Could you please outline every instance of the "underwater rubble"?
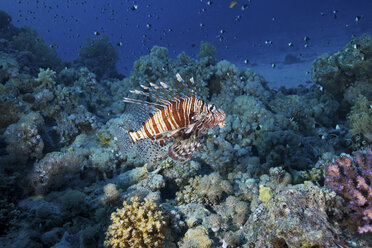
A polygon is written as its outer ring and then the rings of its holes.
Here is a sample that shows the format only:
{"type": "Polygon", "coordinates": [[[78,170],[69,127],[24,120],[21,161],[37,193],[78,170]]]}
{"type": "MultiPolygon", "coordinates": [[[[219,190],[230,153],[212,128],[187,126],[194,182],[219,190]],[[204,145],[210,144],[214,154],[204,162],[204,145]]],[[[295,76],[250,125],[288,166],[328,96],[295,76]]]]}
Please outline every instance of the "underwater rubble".
{"type": "Polygon", "coordinates": [[[114,68],[118,56],[108,39],[90,40],[74,62],[62,61],[31,28],[15,28],[1,11],[0,16],[1,43],[0,60],[0,186],[2,191],[0,218],[1,227],[0,246],[5,247],[204,247],[343,247],[367,247],[372,244],[371,218],[372,156],[372,76],[371,72],[372,50],[371,36],[365,35],[354,39],[340,51],[319,57],[313,64],[312,74],[315,84],[308,87],[270,89],[262,76],[248,68],[240,68],[226,60],[218,61],[214,56],[217,50],[207,42],[202,42],[197,59],[182,53],[175,59],[169,58],[167,48],[154,46],[149,53],[136,61],[129,76],[121,79],[114,68]],[[195,77],[194,89],[200,98],[223,109],[227,115],[225,127],[208,131],[194,157],[183,164],[164,157],[158,161],[150,161],[134,150],[127,156],[120,154],[116,139],[115,126],[134,127],[139,110],[121,100],[141,84],[164,82],[177,89],[176,73],[185,78],[195,77]],[[346,159],[353,160],[349,172],[343,167],[346,159]],[[344,191],[348,182],[353,193],[344,191]]]}

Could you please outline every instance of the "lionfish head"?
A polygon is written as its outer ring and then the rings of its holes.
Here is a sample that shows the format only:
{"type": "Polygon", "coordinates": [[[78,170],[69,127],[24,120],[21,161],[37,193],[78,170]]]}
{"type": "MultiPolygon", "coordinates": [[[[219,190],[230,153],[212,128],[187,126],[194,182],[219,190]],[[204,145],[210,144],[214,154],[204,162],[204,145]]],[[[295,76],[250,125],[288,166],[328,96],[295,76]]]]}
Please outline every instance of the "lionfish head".
{"type": "Polygon", "coordinates": [[[208,109],[212,117],[213,120],[214,118],[214,123],[215,125],[219,125],[220,128],[224,127],[225,125],[226,114],[225,113],[222,109],[217,109],[214,104],[209,104],[208,107],[208,109]]]}

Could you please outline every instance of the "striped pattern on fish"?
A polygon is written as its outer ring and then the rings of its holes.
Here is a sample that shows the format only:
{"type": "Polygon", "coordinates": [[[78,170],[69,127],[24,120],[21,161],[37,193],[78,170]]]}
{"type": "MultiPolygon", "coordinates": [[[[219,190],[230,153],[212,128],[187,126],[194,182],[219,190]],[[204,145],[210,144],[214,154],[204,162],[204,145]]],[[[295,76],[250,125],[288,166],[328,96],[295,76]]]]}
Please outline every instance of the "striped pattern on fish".
{"type": "Polygon", "coordinates": [[[171,101],[168,105],[157,111],[152,115],[150,117],[138,131],[132,132],[128,132],[132,142],[135,143],[137,140],[149,138],[152,139],[158,134],[177,129],[190,125],[192,121],[190,117],[192,113],[202,110],[202,111],[207,112],[207,107],[205,103],[194,96],[192,96],[184,99],[182,98],[171,101]]]}
{"type": "MultiPolygon", "coordinates": [[[[133,144],[142,139],[150,139],[155,141],[164,146],[165,140],[174,139],[173,145],[169,147],[168,152],[169,156],[174,159],[180,161],[184,161],[191,158],[195,149],[199,146],[199,137],[202,132],[208,129],[212,129],[218,125],[223,128],[226,115],[223,110],[217,108],[212,104],[208,104],[197,98],[193,91],[189,89],[187,85],[185,86],[189,94],[188,96],[171,88],[167,84],[160,82],[161,87],[150,82],[150,87],[141,85],[144,91],[136,90],[129,91],[132,93],[149,97],[155,99],[155,103],[142,100],[137,100],[129,98],[124,98],[124,102],[144,105],[152,108],[155,110],[143,124],[139,130],[128,132],[131,143],[133,144]]],[[[185,83],[181,76],[177,73],[177,80],[182,83],[185,83]]],[[[194,83],[192,77],[189,82],[194,83]]]]}

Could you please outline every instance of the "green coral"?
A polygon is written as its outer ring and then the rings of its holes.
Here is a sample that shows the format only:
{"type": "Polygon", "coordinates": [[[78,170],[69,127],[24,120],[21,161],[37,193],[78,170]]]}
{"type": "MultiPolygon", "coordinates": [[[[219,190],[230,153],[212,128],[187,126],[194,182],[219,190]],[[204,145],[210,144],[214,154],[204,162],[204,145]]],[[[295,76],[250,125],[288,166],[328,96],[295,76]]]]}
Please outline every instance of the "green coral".
{"type": "Polygon", "coordinates": [[[58,57],[55,48],[51,48],[47,46],[42,38],[37,34],[36,30],[29,27],[25,27],[18,35],[14,36],[11,43],[14,48],[20,51],[24,51],[28,52],[28,56],[31,58],[31,63],[38,68],[51,68],[55,69],[59,65],[61,61],[58,57]]]}
{"type": "Polygon", "coordinates": [[[96,133],[98,134],[97,135],[99,139],[100,145],[102,147],[108,147],[110,143],[113,139],[113,138],[109,136],[110,137],[104,136],[106,135],[102,132],[100,131],[96,133]]]}
{"type": "Polygon", "coordinates": [[[54,81],[56,77],[56,72],[50,69],[51,68],[44,69],[40,68],[40,70],[38,74],[38,78],[35,80],[40,83],[40,84],[39,88],[44,89],[52,89],[54,88],[56,83],[54,81]]]}
{"type": "Polygon", "coordinates": [[[122,248],[130,247],[145,248],[150,248],[163,247],[165,240],[165,222],[163,216],[163,212],[159,210],[159,206],[151,200],[145,199],[145,202],[140,203],[138,198],[131,198],[132,205],[126,202],[123,203],[123,208],[117,210],[111,214],[112,223],[108,228],[106,235],[106,240],[104,243],[105,247],[122,248]]]}
{"type": "Polygon", "coordinates": [[[96,74],[97,78],[104,78],[116,76],[119,74],[116,71],[116,62],[118,61],[119,57],[118,53],[114,45],[110,43],[108,37],[105,35],[101,37],[96,39],[87,39],[86,45],[80,48],[79,52],[79,56],[76,61],[77,63],[87,67],[88,69],[96,74]]]}
{"type": "Polygon", "coordinates": [[[362,95],[359,95],[348,116],[349,123],[351,130],[350,128],[351,133],[355,136],[359,135],[363,136],[363,140],[367,141],[370,144],[372,141],[372,101],[367,99],[368,98],[362,95]]]}
{"type": "Polygon", "coordinates": [[[324,168],[312,168],[312,169],[300,172],[300,177],[304,179],[305,180],[310,181],[315,183],[321,181],[323,178],[324,180],[323,172],[324,168]]]}
{"type": "Polygon", "coordinates": [[[315,60],[312,67],[312,77],[313,81],[321,85],[325,89],[335,96],[338,100],[342,100],[344,91],[354,83],[359,80],[372,79],[372,39],[370,35],[365,34],[360,37],[354,39],[345,46],[343,50],[335,52],[331,55],[325,54],[315,60]]]}
{"type": "Polygon", "coordinates": [[[209,57],[214,57],[214,56],[216,53],[216,48],[208,42],[204,41],[201,41],[200,46],[200,51],[198,55],[197,56],[198,58],[209,57]]]}

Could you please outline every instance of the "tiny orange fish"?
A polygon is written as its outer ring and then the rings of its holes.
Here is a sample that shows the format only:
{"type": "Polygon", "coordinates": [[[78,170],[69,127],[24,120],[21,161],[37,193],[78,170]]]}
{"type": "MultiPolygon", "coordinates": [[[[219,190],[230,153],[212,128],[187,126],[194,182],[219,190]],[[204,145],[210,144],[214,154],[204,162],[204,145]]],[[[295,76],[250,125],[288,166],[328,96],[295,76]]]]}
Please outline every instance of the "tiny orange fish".
{"type": "Polygon", "coordinates": [[[233,8],[237,3],[236,1],[231,1],[231,4],[230,2],[229,8],[233,8]]]}

